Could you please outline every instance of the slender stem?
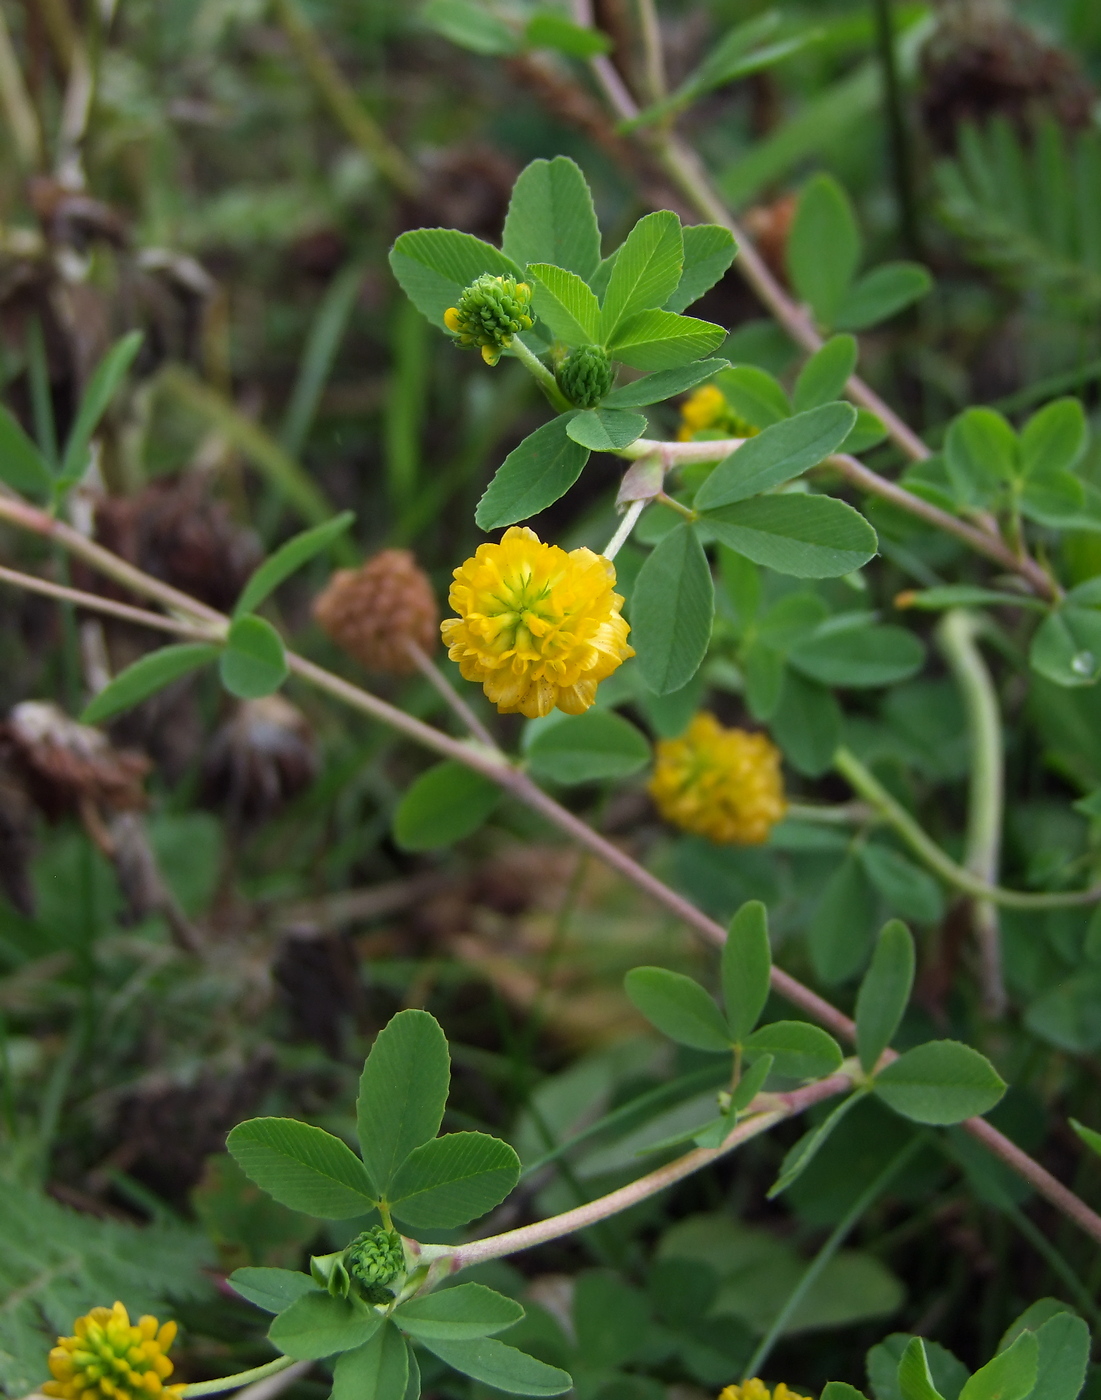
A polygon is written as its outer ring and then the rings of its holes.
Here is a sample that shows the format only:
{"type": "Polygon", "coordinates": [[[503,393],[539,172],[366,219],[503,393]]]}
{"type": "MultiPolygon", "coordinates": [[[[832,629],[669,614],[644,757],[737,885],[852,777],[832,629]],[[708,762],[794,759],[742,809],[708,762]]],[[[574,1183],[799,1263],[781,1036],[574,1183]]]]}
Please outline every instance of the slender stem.
{"type": "Polygon", "coordinates": [[[559,412],[568,412],[574,407],[561,391],[553,374],[531,350],[524,344],[519,335],[513,337],[508,350],[529,372],[536,381],[553,407],[559,412]]]}
{"type": "MultiPolygon", "coordinates": [[[[962,692],[967,715],[970,745],[970,780],[964,867],[989,886],[998,882],[1004,803],[1004,764],[1002,727],[997,695],[989,672],[976,643],[980,620],[962,608],[947,611],[936,630],[939,644],[962,692]]],[[[1004,1016],[1007,1002],[1003,973],[997,905],[987,899],[978,899],[973,904],[973,925],[980,952],[980,982],[984,1007],[992,1018],[1004,1016]]]]}
{"type": "Polygon", "coordinates": [[[1003,907],[1032,910],[1077,907],[1098,902],[1101,898],[1101,885],[1078,891],[1033,894],[1005,889],[987,882],[953,861],[850,751],[842,747],[835,754],[834,765],[860,795],[873,805],[925,864],[951,886],[979,900],[987,900],[1003,907]]]}
{"type": "MultiPolygon", "coordinates": [[[[726,930],[596,832],[552,800],[528,778],[483,745],[459,742],[294,653],[288,653],[288,665],[300,678],[445,757],[454,759],[494,780],[552,822],[709,941],[720,946],[726,940],[726,930]]],[[[168,587],[30,506],[0,495],[0,517],[34,533],[53,537],[107,575],[143,594],[156,598],[201,619],[225,626],[228,620],[209,607],[168,587]]],[[[1031,1157],[981,1118],[970,1118],[960,1125],[1095,1240],[1101,1243],[1101,1217],[1031,1157]]],[[[855,1039],[854,1021],[789,974],[774,966],[770,974],[773,990],[848,1043],[855,1039]]],[[[873,785],[877,797],[865,794],[881,812],[884,799],[894,802],[850,755],[851,762],[873,785]]],[[[1085,903],[1089,893],[1068,898],[1085,903]]],[[[885,1061],[895,1057],[888,1050],[885,1061]]]]}
{"type": "Polygon", "coordinates": [[[0,9],[0,104],[3,108],[19,163],[24,171],[33,171],[42,158],[42,137],[36,109],[26,87],[6,19],[0,9]]]}
{"type": "Polygon", "coordinates": [[[84,560],[100,572],[138,593],[186,615],[218,623],[225,623],[226,619],[212,608],[132,566],[123,559],[98,545],[67,524],[24,502],[0,494],[0,519],[61,544],[68,552],[84,560]]]}
{"type": "Polygon", "coordinates": [[[914,190],[910,141],[904,112],[902,86],[899,78],[891,0],[872,0],[879,62],[882,75],[883,95],[891,146],[892,170],[898,207],[899,223],[903,241],[912,256],[920,256],[921,246],[917,206],[914,190]]]}
{"type": "Polygon", "coordinates": [[[698,519],[698,513],[662,491],[657,494],[653,499],[657,502],[676,512],[689,521],[694,521],[698,519]]]}
{"type": "Polygon", "coordinates": [[[644,508],[649,502],[645,499],[639,499],[630,504],[615,532],[603,552],[603,557],[612,562],[623,545],[628,539],[644,508]]]}
{"type": "Polygon", "coordinates": [[[654,0],[635,0],[644,58],[643,78],[648,102],[657,103],[667,94],[667,84],[660,24],[654,0]]]}
{"type": "Polygon", "coordinates": [[[737,1125],[718,1148],[699,1148],[609,1194],[556,1216],[458,1247],[451,1257],[451,1270],[455,1271],[489,1259],[503,1257],[575,1232],[616,1214],[668,1188],[789,1117],[801,1112],[813,1104],[847,1091],[853,1086],[850,1075],[839,1073],[789,1094],[763,1096],[776,1105],[745,1119],[737,1125]]]}
{"type": "Polygon", "coordinates": [[[406,646],[417,667],[462,722],[479,741],[491,749],[500,751],[495,739],[483,723],[452,686],[435,664],[417,643],[408,638],[406,646]]]}
{"type": "Polygon", "coordinates": [[[296,1363],[292,1357],[282,1356],[270,1362],[230,1376],[187,1385],[183,1393],[186,1400],[195,1400],[199,1397],[216,1394],[238,1389],[286,1370],[296,1363]]]}
{"type": "Polygon", "coordinates": [[[194,623],[146,611],[102,597],[0,566],[0,580],[29,591],[75,604],[86,609],[117,617],[123,620],[160,630],[209,641],[214,635],[210,627],[201,627],[194,623]]]}
{"type": "Polygon", "coordinates": [[[615,455],[628,460],[638,460],[651,455],[661,456],[668,465],[718,461],[740,448],[747,439],[733,438],[694,442],[670,442],[640,438],[625,448],[619,450],[615,455]]]}
{"type": "Polygon", "coordinates": [[[851,802],[830,805],[788,802],[785,814],[787,819],[829,825],[865,825],[877,822],[880,818],[876,810],[865,802],[851,802]]]}
{"type": "Polygon", "coordinates": [[[925,1143],[925,1134],[914,1137],[900,1150],[865,1189],[819,1250],[788,1297],[744,1369],[743,1380],[759,1373],[798,1307],[852,1230],[894,1177],[925,1143]]]}
{"type": "Polygon", "coordinates": [[[1030,1218],[1007,1197],[999,1207],[1021,1234],[1061,1280],[1073,1297],[1076,1304],[1089,1318],[1095,1330],[1101,1325],[1101,1313],[1091,1292],[1065,1257],[1030,1218]]]}
{"type": "Polygon", "coordinates": [[[1032,558],[1016,554],[1000,535],[968,523],[942,510],[868,468],[849,454],[835,454],[825,460],[855,485],[890,502],[900,508],[966,543],[972,548],[1025,579],[1033,591],[1056,602],[1062,595],[1062,589],[1032,558]]]}
{"type": "Polygon", "coordinates": [[[420,184],[417,174],[401,149],[391,143],[376,121],[366,111],[353,88],[293,0],[274,0],[277,18],[299,59],[331,114],[347,135],[374,164],[381,174],[403,195],[416,195],[420,184]]]}
{"type": "MultiPolygon", "coordinates": [[[[1060,587],[1032,557],[1016,553],[999,534],[962,520],[873,471],[850,454],[833,454],[823,464],[840,473],[844,478],[862,490],[881,498],[930,525],[961,540],[974,550],[1023,578],[1038,595],[1057,601],[1062,594],[1060,587]]],[[[641,438],[615,455],[634,461],[659,452],[669,465],[721,460],[739,449],[746,440],[739,438],[720,439],[704,442],[666,442],[641,438]]]]}

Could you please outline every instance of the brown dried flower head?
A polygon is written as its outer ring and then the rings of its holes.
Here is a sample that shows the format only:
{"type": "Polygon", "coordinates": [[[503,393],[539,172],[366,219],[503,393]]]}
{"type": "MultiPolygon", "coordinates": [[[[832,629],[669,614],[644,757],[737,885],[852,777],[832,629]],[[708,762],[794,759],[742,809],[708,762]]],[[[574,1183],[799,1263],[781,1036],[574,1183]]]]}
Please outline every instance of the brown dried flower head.
{"type": "Polygon", "coordinates": [[[226,807],[239,821],[264,821],[311,784],[317,772],[318,758],[311,728],[304,714],[279,694],[241,702],[232,717],[214,734],[203,768],[204,797],[226,807]]]}
{"type": "Polygon", "coordinates": [[[55,818],[86,801],[111,811],[139,810],[145,806],[144,779],[151,765],[147,757],[137,752],[114,749],[105,733],[75,722],[52,702],[28,701],[15,705],[3,727],[3,736],[14,759],[22,769],[32,798],[48,817],[55,818]]]}
{"type": "Polygon", "coordinates": [[[438,641],[438,609],[430,582],[409,550],[386,549],[358,569],[338,570],[314,603],[313,611],[318,624],[338,645],[368,669],[406,676],[417,668],[408,644],[412,643],[429,655],[438,641]]]}

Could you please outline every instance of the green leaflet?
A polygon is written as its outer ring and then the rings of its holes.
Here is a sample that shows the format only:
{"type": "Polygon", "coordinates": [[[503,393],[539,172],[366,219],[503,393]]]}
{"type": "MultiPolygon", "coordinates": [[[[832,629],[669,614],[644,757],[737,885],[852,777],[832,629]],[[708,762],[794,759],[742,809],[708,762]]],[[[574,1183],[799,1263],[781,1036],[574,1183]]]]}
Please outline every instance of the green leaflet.
{"type": "Polygon", "coordinates": [[[413,1150],[397,1171],[390,1187],[389,1196],[394,1216],[413,1227],[452,1228],[479,1217],[497,1205],[515,1186],[521,1166],[514,1150],[500,1140],[478,1132],[455,1132],[436,1138],[413,1150]]]}
{"type": "Polygon", "coordinates": [[[913,981],[915,964],[914,943],[909,931],[901,921],[894,920],[885,925],[879,936],[870,966],[861,984],[856,1003],[856,1041],[861,1067],[870,1074],[895,1033],[908,1003],[913,981]]]}
{"type": "Polygon", "coordinates": [[[608,280],[601,311],[600,340],[611,348],[622,324],[637,313],[661,307],[674,293],[680,281],[684,259],[683,239],[680,222],[674,213],[663,210],[647,215],[638,221],[619,250],[608,280]]]}
{"type": "Polygon", "coordinates": [[[440,330],[444,330],[443,317],[446,310],[457,303],[464,289],[484,273],[511,276],[522,282],[524,271],[501,251],[469,234],[447,229],[419,229],[400,234],[389,254],[390,264],[396,278],[408,297],[427,319],[440,330]]]}
{"type": "Polygon", "coordinates": [[[83,724],[97,724],[136,705],[181,677],[210,663],[220,656],[221,648],[214,644],[186,643],[163,647],[139,659],[117,675],[86,706],[80,718],[83,724]]]}
{"type": "MultiPolygon", "coordinates": [[[[337,1360],[333,1374],[332,1400],[407,1400],[411,1366],[415,1364],[407,1344],[392,1322],[386,1321],[365,1344],[343,1353],[337,1360]]],[[[419,1396],[419,1374],[416,1392],[419,1396]]]]}
{"type": "Polygon", "coordinates": [[[275,1346],[286,1355],[299,1359],[316,1359],[356,1348],[369,1341],[383,1323],[379,1313],[360,1302],[332,1296],[327,1292],[317,1289],[304,1293],[274,1319],[267,1334],[275,1346]]]}
{"type": "Polygon", "coordinates": [[[537,514],[562,496],[576,481],[589,458],[589,449],[574,441],[566,432],[572,416],[565,413],[548,422],[527,437],[506,457],[479,502],[475,517],[480,528],[487,531],[527,519],[537,514]]]}
{"type": "Polygon", "coordinates": [[[281,1204],[323,1219],[344,1219],[367,1214],[375,1205],[374,1186],[363,1163],[341,1140],[319,1128],[287,1118],[266,1117],[249,1120],[236,1126],[226,1139],[229,1150],[248,1177],[281,1204]]]}
{"type": "Polygon", "coordinates": [[[682,689],[695,674],[705,655],[710,637],[714,605],[714,592],[710,569],[698,536],[688,523],[677,524],[648,556],[635,582],[631,603],[632,641],[646,686],[660,696],[682,689]]]}
{"type": "Polygon", "coordinates": [[[697,1049],[719,1053],[730,1051],[731,1038],[725,1019],[708,993],[692,978],[657,967],[638,967],[628,973],[624,980],[624,987],[631,1002],[657,1029],[677,1042],[697,1049]]]}
{"type": "Polygon", "coordinates": [[[511,1326],[524,1316],[524,1309],[520,1304],[480,1284],[466,1283],[411,1299],[394,1311],[394,1319],[403,1330],[418,1338],[450,1340],[467,1340],[500,1332],[511,1326]]]}
{"type": "Polygon", "coordinates": [[[560,156],[550,160],[534,160],[522,171],[513,188],[503,233],[502,246],[504,254],[522,268],[533,263],[549,263],[573,273],[590,283],[600,263],[600,236],[589,187],[579,167],[567,157],[560,156]]]}
{"type": "Polygon", "coordinates": [[[428,1349],[458,1371],[508,1394],[531,1396],[549,1396],[561,1394],[572,1387],[571,1377],[565,1372],[492,1338],[483,1338],[471,1341],[456,1341],[434,1338],[423,1343],[428,1349]]]}
{"type": "Polygon", "coordinates": [[[625,777],[639,771],[651,760],[650,746],[645,737],[634,725],[614,712],[594,708],[581,715],[564,717],[539,730],[526,750],[531,770],[539,777],[565,785],[625,777]]]}
{"type": "Polygon", "coordinates": [[[247,613],[231,623],[224,648],[219,659],[219,670],[222,683],[230,693],[240,698],[253,699],[271,694],[280,688],[289,673],[283,642],[276,630],[265,619],[247,613]]]}
{"type": "Polygon", "coordinates": [[[760,434],[751,438],[716,467],[697,492],[694,504],[697,510],[708,511],[753,497],[793,479],[819,463],[837,449],[851,430],[856,420],[856,411],[848,404],[831,402],[767,426],[760,434]]]}
{"type": "Polygon", "coordinates": [[[357,1104],[357,1130],[364,1163],[378,1194],[386,1194],[398,1169],[414,1149],[435,1138],[442,1120],[450,1083],[450,1058],[446,1040],[436,1019],[424,1011],[409,1009],[400,1012],[378,1033],[361,1074],[357,1104]]]}
{"type": "Polygon", "coordinates": [[[701,519],[720,542],[758,564],[770,567],[781,573],[804,578],[828,578],[850,573],[868,562],[878,550],[878,540],[874,530],[860,513],[847,504],[832,497],[796,493],[781,495],[764,495],[701,513],[701,519]]]}
{"type": "Polygon", "coordinates": [[[971,1047],[955,1041],[930,1041],[906,1052],[880,1072],[875,1081],[874,1091],[885,1103],[903,1116],[919,1123],[945,1125],[988,1112],[1003,1096],[1006,1085],[986,1058],[971,1047]]]}
{"type": "Polygon", "coordinates": [[[323,551],[354,522],[354,512],[345,511],[331,520],[298,534],[278,549],[255,570],[243,590],[234,609],[234,618],[239,618],[255,610],[278,586],[317,554],[323,551]]]}
{"type": "Polygon", "coordinates": [[[405,792],[394,815],[393,828],[395,841],[403,849],[411,851],[431,850],[450,845],[480,829],[501,800],[502,792],[498,785],[460,762],[448,760],[435,765],[420,775],[405,792]]]}

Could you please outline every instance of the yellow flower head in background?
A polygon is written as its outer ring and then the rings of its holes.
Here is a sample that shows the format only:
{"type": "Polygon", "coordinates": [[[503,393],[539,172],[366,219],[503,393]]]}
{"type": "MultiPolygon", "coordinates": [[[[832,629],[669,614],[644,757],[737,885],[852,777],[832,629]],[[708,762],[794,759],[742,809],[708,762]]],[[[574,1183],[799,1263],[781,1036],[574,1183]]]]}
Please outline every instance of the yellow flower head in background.
{"type": "Polygon", "coordinates": [[[681,423],[678,433],[678,441],[691,441],[698,432],[715,431],[731,436],[748,437],[757,435],[759,429],[749,423],[736,412],[716,384],[704,384],[693,391],[680,405],[681,423]]]}
{"type": "Polygon", "coordinates": [[[747,845],[763,843],[786,810],[779,752],[765,734],[724,728],[710,712],[696,714],[684,736],[657,743],[655,769],[648,788],[662,816],[672,824],[717,843],[747,845]]]}
{"type": "Polygon", "coordinates": [[[102,1396],[112,1400],[145,1400],[157,1396],[182,1397],[184,1384],[166,1386],[162,1383],[175,1369],[167,1354],[178,1329],[174,1320],[160,1325],[154,1316],[145,1315],[133,1326],[125,1307],[117,1300],[112,1308],[98,1307],[74,1321],[74,1336],[59,1337],[47,1360],[54,1379],[41,1386],[43,1394],[65,1400],[96,1400],[102,1396]]]}
{"type": "Polygon", "coordinates": [[[454,574],[448,602],[460,616],[442,622],[442,637],[465,679],[479,683],[501,713],[519,712],[530,718],[546,715],[556,707],[568,714],[581,714],[594,703],[598,684],[635,652],[627,643],[629,627],[620,614],[624,598],[614,592],[615,570],[610,561],[583,547],[570,552],[541,542],[531,529],[513,526],[498,543],[485,543],[454,574]]]}
{"type": "Polygon", "coordinates": [[[720,1393],[719,1400],[810,1400],[810,1398],[792,1391],[783,1383],[778,1384],[774,1389],[770,1390],[757,1377],[742,1383],[728,1386],[720,1393]]]}

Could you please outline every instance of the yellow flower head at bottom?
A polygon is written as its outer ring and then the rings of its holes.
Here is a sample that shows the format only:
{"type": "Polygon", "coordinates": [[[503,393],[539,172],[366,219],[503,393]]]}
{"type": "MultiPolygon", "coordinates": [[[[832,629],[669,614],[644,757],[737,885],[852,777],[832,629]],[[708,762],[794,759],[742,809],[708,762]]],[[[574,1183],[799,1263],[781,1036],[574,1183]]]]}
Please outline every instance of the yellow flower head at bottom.
{"type": "Polygon", "coordinates": [[[460,616],[442,622],[442,637],[465,679],[479,683],[501,713],[519,712],[530,718],[546,715],[556,707],[568,714],[581,714],[594,703],[598,684],[635,652],[627,643],[629,627],[621,615],[623,598],[614,592],[615,572],[612,562],[583,547],[569,552],[541,542],[531,529],[513,526],[499,542],[480,545],[474,557],[455,570],[448,602],[460,616]]]}
{"type": "Polygon", "coordinates": [[[762,844],[786,810],[779,752],[765,734],[724,728],[713,715],[703,711],[695,716],[685,734],[676,739],[660,741],[656,748],[656,764],[648,789],[661,815],[672,824],[719,844],[762,844]]]}
{"type": "Polygon", "coordinates": [[[54,1379],[41,1385],[42,1393],[63,1400],[95,1400],[96,1396],[114,1400],[145,1400],[159,1396],[179,1400],[185,1388],[183,1384],[166,1386],[162,1383],[175,1369],[167,1354],[178,1329],[174,1320],[160,1325],[154,1316],[145,1315],[134,1326],[123,1303],[116,1301],[113,1308],[97,1307],[74,1322],[74,1336],[58,1338],[58,1345],[49,1352],[48,1365],[54,1379]]]}
{"type": "Polygon", "coordinates": [[[782,1382],[770,1391],[761,1380],[754,1378],[741,1383],[725,1387],[720,1394],[719,1400],[809,1400],[811,1399],[792,1391],[782,1382]]]}

